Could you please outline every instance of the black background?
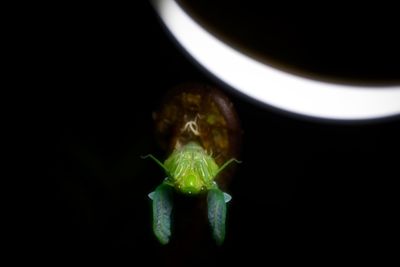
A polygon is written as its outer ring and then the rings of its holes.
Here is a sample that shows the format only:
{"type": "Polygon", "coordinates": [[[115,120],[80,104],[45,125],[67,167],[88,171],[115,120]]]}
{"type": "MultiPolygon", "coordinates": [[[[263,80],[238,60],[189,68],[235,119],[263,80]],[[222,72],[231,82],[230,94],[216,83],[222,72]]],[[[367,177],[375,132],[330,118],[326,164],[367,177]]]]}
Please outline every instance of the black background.
{"type": "MultiPolygon", "coordinates": [[[[39,208],[35,206],[36,216],[29,221],[40,226],[31,228],[35,235],[30,249],[36,257],[56,263],[81,262],[82,257],[92,263],[125,261],[128,265],[141,266],[151,264],[163,266],[230,264],[240,261],[269,263],[277,260],[281,262],[341,262],[346,258],[379,259],[378,248],[384,246],[387,253],[391,252],[384,239],[391,236],[397,211],[395,202],[398,198],[395,185],[398,178],[400,126],[398,120],[350,124],[316,121],[287,114],[258,104],[224,86],[193,63],[169,37],[149,4],[143,1],[133,7],[115,6],[67,7],[55,10],[49,18],[43,21],[42,33],[47,37],[40,50],[46,55],[41,61],[45,65],[43,99],[36,108],[40,113],[37,124],[41,134],[40,141],[41,160],[49,178],[43,185],[45,193],[39,208]],[[183,82],[197,82],[217,85],[232,99],[241,118],[244,138],[240,165],[229,189],[233,199],[229,204],[226,241],[222,247],[216,247],[207,230],[201,240],[192,240],[189,233],[192,229],[183,222],[174,222],[173,235],[169,245],[163,246],[154,238],[151,227],[151,206],[147,196],[164,177],[162,171],[152,162],[140,159],[141,155],[151,153],[162,159],[164,155],[154,140],[151,115],[166,90],[183,82]]],[[[206,213],[204,221],[197,222],[207,227],[206,213]]]]}

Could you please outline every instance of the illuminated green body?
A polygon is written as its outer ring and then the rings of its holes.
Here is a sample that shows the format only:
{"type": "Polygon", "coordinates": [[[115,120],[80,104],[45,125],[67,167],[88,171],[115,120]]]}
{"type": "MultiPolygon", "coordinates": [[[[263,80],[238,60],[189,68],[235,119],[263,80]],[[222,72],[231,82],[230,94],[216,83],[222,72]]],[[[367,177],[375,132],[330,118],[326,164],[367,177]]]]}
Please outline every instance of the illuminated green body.
{"type": "Polygon", "coordinates": [[[165,168],[168,170],[168,177],[165,182],[171,185],[179,191],[186,194],[197,194],[215,187],[214,179],[218,173],[219,169],[213,158],[209,155],[207,153],[201,146],[194,142],[191,142],[175,150],[164,163],[165,168]]]}
{"type": "MultiPolygon", "coordinates": [[[[207,202],[207,213],[213,237],[218,245],[224,243],[227,208],[227,202],[231,199],[230,195],[222,191],[219,186],[226,188],[234,169],[221,173],[232,161],[239,162],[233,158],[238,156],[242,132],[237,114],[232,103],[229,98],[216,88],[206,85],[187,84],[173,89],[167,93],[161,105],[152,115],[155,125],[155,136],[160,146],[169,153],[164,161],[160,161],[152,155],[145,156],[153,160],[165,170],[166,178],[148,195],[152,201],[153,232],[161,244],[169,243],[171,235],[171,221],[173,206],[174,194],[179,193],[191,198],[199,195],[206,196],[207,202]]],[[[178,197],[179,201],[184,201],[185,197],[178,197]]],[[[205,199],[200,196],[199,201],[205,199]]],[[[200,205],[195,208],[204,207],[200,205]]]]}
{"type": "Polygon", "coordinates": [[[167,177],[149,196],[153,201],[153,230],[159,241],[163,244],[168,244],[171,233],[170,227],[171,225],[170,218],[173,204],[171,196],[173,188],[179,192],[189,195],[195,195],[201,193],[207,193],[208,211],[208,218],[213,231],[214,238],[218,244],[222,244],[224,240],[225,236],[226,202],[230,201],[231,197],[230,195],[221,191],[214,180],[224,168],[234,161],[239,162],[232,158],[219,167],[216,163],[212,156],[207,153],[197,142],[190,142],[187,144],[176,148],[163,164],[152,155],[145,156],[152,159],[165,170],[167,177]]]}

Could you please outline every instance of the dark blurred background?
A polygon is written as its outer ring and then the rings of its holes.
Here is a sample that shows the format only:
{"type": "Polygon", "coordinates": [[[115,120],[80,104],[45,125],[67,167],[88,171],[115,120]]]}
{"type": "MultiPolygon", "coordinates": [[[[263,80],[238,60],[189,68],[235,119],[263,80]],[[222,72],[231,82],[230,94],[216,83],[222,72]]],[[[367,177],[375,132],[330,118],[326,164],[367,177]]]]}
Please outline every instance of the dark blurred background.
{"type": "MultiPolygon", "coordinates": [[[[348,257],[357,259],[383,242],[381,236],[391,236],[391,226],[394,222],[398,197],[395,187],[399,175],[400,127],[398,118],[376,122],[349,124],[316,121],[286,114],[260,105],[226,87],[201,69],[185,55],[165,31],[150,4],[143,0],[133,6],[70,6],[53,12],[50,19],[44,21],[42,31],[47,37],[41,48],[44,54],[43,90],[38,90],[38,97],[42,99],[35,108],[41,112],[37,119],[41,161],[50,179],[43,184],[38,198],[42,199],[31,222],[41,226],[32,230],[38,236],[33,240],[32,250],[37,258],[50,259],[55,263],[81,262],[81,255],[92,264],[110,259],[114,263],[122,260],[133,266],[153,264],[160,266],[198,266],[235,263],[239,261],[268,263],[277,260],[281,262],[317,262],[320,257],[338,262],[348,257]],[[153,162],[140,159],[141,155],[151,153],[160,158],[165,156],[156,143],[153,135],[152,112],[168,89],[183,82],[197,82],[219,86],[233,101],[241,118],[244,135],[240,165],[228,191],[234,198],[229,204],[226,241],[222,247],[215,246],[207,227],[206,214],[198,224],[204,224],[204,236],[199,240],[191,239],[190,217],[178,216],[181,221],[173,221],[173,235],[169,245],[161,246],[153,235],[151,225],[151,204],[147,196],[164,178],[164,174],[153,162]]],[[[319,62],[322,70],[325,63],[319,62]]]]}

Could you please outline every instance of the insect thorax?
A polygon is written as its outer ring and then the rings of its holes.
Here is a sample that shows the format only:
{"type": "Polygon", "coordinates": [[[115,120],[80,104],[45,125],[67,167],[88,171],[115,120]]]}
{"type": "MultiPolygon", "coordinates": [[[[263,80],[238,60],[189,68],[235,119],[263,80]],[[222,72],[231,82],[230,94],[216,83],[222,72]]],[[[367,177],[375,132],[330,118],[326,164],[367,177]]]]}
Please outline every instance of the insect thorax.
{"type": "Polygon", "coordinates": [[[218,166],[210,155],[196,142],[190,142],[178,148],[177,148],[165,162],[164,164],[169,173],[168,182],[172,184],[175,188],[183,193],[192,194],[196,194],[209,189],[213,187],[214,183],[214,179],[218,171],[218,166]]]}

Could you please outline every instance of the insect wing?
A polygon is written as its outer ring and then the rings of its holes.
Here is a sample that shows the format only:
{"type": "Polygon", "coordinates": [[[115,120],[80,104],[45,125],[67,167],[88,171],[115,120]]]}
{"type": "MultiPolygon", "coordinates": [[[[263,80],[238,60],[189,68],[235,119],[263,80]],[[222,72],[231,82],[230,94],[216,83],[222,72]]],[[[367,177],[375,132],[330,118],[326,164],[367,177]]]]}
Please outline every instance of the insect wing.
{"type": "Polygon", "coordinates": [[[164,183],[157,187],[155,191],[149,194],[149,196],[153,202],[153,230],[155,235],[162,244],[167,244],[171,235],[171,213],[173,205],[172,198],[172,187],[164,183]]]}

